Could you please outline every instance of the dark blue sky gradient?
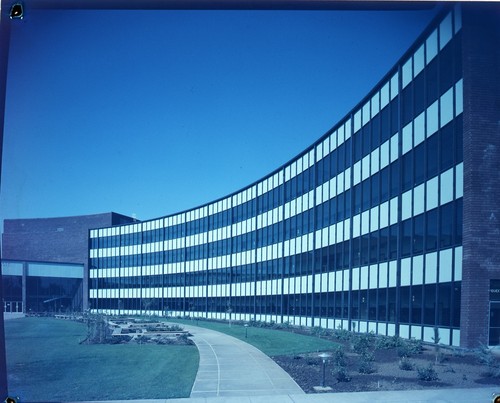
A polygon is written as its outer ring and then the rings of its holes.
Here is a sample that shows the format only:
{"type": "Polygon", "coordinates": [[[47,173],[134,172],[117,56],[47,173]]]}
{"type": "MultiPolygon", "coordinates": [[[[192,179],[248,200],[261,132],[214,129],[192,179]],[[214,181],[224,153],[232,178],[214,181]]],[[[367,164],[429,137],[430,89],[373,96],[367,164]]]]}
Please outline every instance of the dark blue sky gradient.
{"type": "Polygon", "coordinates": [[[436,10],[426,11],[209,11],[70,11],[62,12],[32,11],[23,21],[13,21],[8,84],[0,209],[2,218],[27,218],[90,214],[111,211],[146,219],[167,215],[201,205],[232,193],[261,178],[292,158],[324,134],[358,103],[397,61],[432,19],[436,10]]]}

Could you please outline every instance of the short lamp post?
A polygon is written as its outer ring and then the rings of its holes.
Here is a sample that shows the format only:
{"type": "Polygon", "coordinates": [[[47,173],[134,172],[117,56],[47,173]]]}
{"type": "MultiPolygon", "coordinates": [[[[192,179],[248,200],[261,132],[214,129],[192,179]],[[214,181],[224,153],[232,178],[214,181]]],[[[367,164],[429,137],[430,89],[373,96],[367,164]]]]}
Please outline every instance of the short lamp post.
{"type": "Polygon", "coordinates": [[[327,360],[331,355],[327,353],[322,353],[318,355],[322,360],[323,365],[322,378],[322,387],[325,387],[325,374],[326,362],[327,360]]]}
{"type": "Polygon", "coordinates": [[[245,330],[245,338],[248,338],[248,326],[249,326],[248,324],[244,324],[245,330]]]}

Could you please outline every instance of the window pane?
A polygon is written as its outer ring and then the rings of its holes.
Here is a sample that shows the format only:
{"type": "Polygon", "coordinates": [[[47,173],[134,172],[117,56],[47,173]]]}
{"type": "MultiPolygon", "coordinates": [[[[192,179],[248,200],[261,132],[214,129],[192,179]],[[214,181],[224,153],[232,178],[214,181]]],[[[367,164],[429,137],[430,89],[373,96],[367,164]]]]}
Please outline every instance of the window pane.
{"type": "Polygon", "coordinates": [[[436,299],[435,295],[436,289],[436,284],[424,285],[424,325],[435,325],[435,313],[436,299]]]}
{"type": "Polygon", "coordinates": [[[427,179],[434,177],[438,172],[438,136],[434,135],[427,139],[426,142],[427,166],[427,179]]]}
{"type": "Polygon", "coordinates": [[[437,249],[437,235],[438,230],[437,219],[437,213],[438,209],[434,209],[426,214],[426,250],[429,251],[437,249]]]}
{"type": "Polygon", "coordinates": [[[414,226],[413,231],[414,235],[413,240],[413,252],[414,254],[418,254],[422,252],[423,250],[424,244],[423,246],[424,240],[424,214],[422,214],[414,218],[414,226]]]}
{"type": "Polygon", "coordinates": [[[440,132],[440,143],[441,165],[441,172],[446,170],[452,166],[453,166],[453,159],[454,155],[453,140],[454,134],[453,127],[453,123],[450,123],[444,127],[440,132]]]}
{"type": "Polygon", "coordinates": [[[451,246],[452,245],[453,223],[453,201],[440,208],[440,248],[451,246]]]}

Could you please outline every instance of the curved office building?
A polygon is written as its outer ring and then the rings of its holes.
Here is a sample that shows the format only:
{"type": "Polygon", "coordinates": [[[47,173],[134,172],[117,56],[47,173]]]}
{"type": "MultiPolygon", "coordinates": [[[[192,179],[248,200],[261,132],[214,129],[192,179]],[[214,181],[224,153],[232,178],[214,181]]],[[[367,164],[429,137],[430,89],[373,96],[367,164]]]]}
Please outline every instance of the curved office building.
{"type": "Polygon", "coordinates": [[[431,341],[436,327],[443,344],[455,345],[500,344],[500,296],[500,259],[498,255],[499,212],[498,167],[500,144],[498,129],[499,82],[498,68],[499,52],[497,19],[488,7],[479,8],[466,5],[446,8],[385,77],[346,117],[297,157],[260,180],[235,193],[191,210],[149,221],[90,230],[90,304],[92,311],[113,314],[185,315],[218,319],[253,320],[352,330],[431,341]]]}

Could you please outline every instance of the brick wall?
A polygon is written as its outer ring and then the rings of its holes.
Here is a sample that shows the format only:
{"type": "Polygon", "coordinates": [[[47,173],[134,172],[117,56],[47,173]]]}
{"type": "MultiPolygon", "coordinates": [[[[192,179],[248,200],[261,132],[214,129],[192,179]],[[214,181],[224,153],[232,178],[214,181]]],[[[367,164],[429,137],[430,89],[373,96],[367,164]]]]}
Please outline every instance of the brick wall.
{"type": "Polygon", "coordinates": [[[39,262],[84,264],[84,268],[83,291],[84,289],[83,309],[87,309],[88,299],[88,242],[88,231],[93,228],[106,227],[132,221],[131,218],[112,213],[94,215],[53,218],[4,220],[4,232],[2,236],[2,259],[9,260],[39,262]]]}
{"type": "Polygon", "coordinates": [[[466,3],[463,6],[463,34],[464,134],[464,162],[463,269],[461,315],[461,345],[467,347],[477,347],[479,343],[488,343],[489,307],[489,279],[500,278],[500,7],[494,3],[478,5],[466,3]]]}

